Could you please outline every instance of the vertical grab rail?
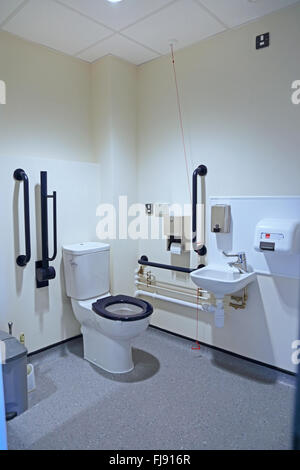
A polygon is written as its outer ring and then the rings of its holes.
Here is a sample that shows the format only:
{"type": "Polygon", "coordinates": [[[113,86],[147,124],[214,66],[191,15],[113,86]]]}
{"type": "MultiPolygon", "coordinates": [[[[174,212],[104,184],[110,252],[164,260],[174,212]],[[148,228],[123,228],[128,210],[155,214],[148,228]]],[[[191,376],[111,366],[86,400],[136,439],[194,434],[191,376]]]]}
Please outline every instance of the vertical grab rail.
{"type": "Polygon", "coordinates": [[[53,195],[48,195],[47,198],[49,199],[53,199],[53,243],[54,247],[53,256],[49,258],[48,259],[49,262],[51,262],[55,260],[57,256],[57,194],[55,190],[53,193],[53,195]]]}
{"type": "Polygon", "coordinates": [[[48,195],[47,182],[47,172],[41,172],[41,224],[42,246],[42,260],[36,262],[36,280],[37,288],[45,287],[49,285],[49,280],[56,278],[56,272],[54,267],[50,267],[49,262],[55,261],[57,254],[57,197],[54,191],[52,195],[48,195]],[[53,246],[54,244],[53,256],[49,257],[48,230],[48,199],[53,199],[53,246]]]}
{"type": "Polygon", "coordinates": [[[27,175],[23,169],[16,169],[13,176],[15,180],[21,182],[23,181],[24,185],[24,218],[25,240],[25,245],[26,255],[19,255],[16,260],[17,265],[21,267],[25,267],[29,262],[31,258],[31,250],[30,227],[30,220],[29,197],[29,180],[27,175]]]}
{"type": "Polygon", "coordinates": [[[192,238],[193,248],[196,253],[200,256],[205,256],[207,253],[207,249],[205,245],[199,247],[197,243],[197,216],[198,194],[198,176],[203,177],[207,176],[207,167],[204,165],[200,165],[195,170],[193,174],[193,197],[192,220],[192,233],[193,231],[192,238]]]}

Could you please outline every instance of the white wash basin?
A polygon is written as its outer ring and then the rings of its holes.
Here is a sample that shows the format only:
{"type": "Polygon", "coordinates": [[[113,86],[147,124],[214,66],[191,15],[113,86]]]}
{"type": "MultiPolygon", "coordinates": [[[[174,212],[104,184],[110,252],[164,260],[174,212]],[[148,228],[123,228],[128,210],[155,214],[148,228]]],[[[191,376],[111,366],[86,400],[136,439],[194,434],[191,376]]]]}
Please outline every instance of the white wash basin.
{"type": "Polygon", "coordinates": [[[198,287],[214,294],[217,299],[223,299],[224,296],[235,293],[244,288],[256,279],[256,273],[240,273],[237,271],[229,270],[220,266],[208,266],[191,273],[191,278],[198,287]]]}

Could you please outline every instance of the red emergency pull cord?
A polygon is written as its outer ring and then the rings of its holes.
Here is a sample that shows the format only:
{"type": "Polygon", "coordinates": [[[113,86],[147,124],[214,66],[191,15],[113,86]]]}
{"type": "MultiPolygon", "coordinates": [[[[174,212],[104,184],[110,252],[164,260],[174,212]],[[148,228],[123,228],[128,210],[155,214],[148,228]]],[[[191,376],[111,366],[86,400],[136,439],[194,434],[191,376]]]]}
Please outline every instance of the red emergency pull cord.
{"type": "Polygon", "coordinates": [[[182,139],[184,155],[186,168],[187,178],[189,190],[190,198],[191,202],[192,200],[192,194],[190,181],[189,174],[188,162],[186,146],[184,131],[183,120],[182,115],[182,111],[180,99],[178,83],[176,69],[175,61],[174,50],[173,44],[171,44],[171,51],[173,68],[177,99],[178,110],[182,139]]]}
{"type": "Polygon", "coordinates": [[[197,291],[197,318],[196,335],[196,346],[192,347],[192,350],[200,350],[201,348],[199,341],[199,303],[200,299],[199,298],[200,294],[200,290],[198,288],[197,291]]]}
{"type": "MultiPolygon", "coordinates": [[[[181,131],[183,148],[186,168],[187,178],[191,203],[192,201],[192,194],[190,181],[189,174],[188,162],[186,146],[184,130],[182,112],[180,99],[178,83],[176,69],[175,61],[174,50],[173,44],[171,44],[171,52],[175,83],[177,99],[178,111],[181,131]]],[[[200,350],[201,348],[198,340],[199,336],[199,288],[197,291],[197,315],[196,338],[196,346],[192,347],[192,350],[200,350]]]]}

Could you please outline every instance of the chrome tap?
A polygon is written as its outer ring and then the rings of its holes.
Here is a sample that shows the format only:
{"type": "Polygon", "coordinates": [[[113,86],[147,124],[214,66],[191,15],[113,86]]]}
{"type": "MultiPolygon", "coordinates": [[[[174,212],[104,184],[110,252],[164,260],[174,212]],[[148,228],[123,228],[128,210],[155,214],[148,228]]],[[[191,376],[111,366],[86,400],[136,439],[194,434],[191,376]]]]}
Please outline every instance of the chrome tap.
{"type": "Polygon", "coordinates": [[[229,266],[237,268],[241,274],[247,273],[247,264],[246,253],[244,252],[240,252],[236,254],[229,254],[223,251],[223,255],[227,257],[236,257],[237,259],[237,261],[233,262],[228,262],[229,266]]]}

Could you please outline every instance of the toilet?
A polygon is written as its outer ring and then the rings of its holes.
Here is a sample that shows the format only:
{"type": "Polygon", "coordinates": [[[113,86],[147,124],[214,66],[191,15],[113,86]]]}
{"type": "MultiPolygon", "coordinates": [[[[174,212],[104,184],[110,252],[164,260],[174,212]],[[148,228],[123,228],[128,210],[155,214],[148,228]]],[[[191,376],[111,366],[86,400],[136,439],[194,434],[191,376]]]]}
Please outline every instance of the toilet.
{"type": "Polygon", "coordinates": [[[88,242],[63,246],[63,252],[64,270],[67,296],[70,297],[74,314],[81,326],[84,345],[84,358],[88,361],[110,373],[120,374],[132,371],[134,367],[132,356],[132,340],[145,331],[149,325],[153,309],[149,303],[139,299],[122,295],[113,296],[109,293],[110,263],[110,245],[96,242],[88,242]]]}

